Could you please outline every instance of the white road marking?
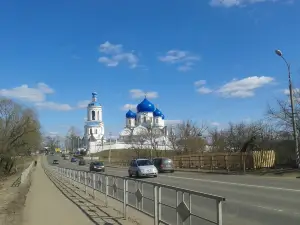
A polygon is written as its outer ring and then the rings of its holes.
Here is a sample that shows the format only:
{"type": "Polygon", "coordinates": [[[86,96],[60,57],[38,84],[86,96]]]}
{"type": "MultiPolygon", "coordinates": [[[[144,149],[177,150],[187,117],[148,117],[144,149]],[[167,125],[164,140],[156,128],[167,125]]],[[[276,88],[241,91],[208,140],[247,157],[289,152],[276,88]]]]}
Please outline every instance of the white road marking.
{"type": "Polygon", "coordinates": [[[264,209],[278,212],[282,212],[285,210],[273,208],[259,205],[252,205],[252,206],[264,209]]]}
{"type": "Polygon", "coordinates": [[[170,178],[191,180],[198,181],[208,182],[213,183],[222,184],[231,185],[240,186],[249,187],[265,189],[273,190],[286,191],[296,192],[300,192],[300,189],[291,189],[287,188],[273,187],[265,186],[255,185],[239,183],[229,182],[220,181],[204,179],[194,178],[183,177],[175,176],[161,175],[159,176],[164,176],[170,178]]]}

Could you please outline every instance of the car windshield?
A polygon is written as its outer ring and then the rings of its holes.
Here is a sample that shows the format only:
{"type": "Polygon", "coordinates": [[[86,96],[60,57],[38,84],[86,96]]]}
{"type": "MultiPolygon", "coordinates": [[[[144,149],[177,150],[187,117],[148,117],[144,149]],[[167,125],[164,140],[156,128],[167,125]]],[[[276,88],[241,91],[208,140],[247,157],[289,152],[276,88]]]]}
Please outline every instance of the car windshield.
{"type": "Polygon", "coordinates": [[[137,165],[140,166],[144,166],[153,165],[153,163],[149,160],[137,160],[137,165]]]}
{"type": "Polygon", "coordinates": [[[94,165],[97,166],[103,166],[103,163],[101,162],[95,162],[94,165]]]}
{"type": "Polygon", "coordinates": [[[172,164],[172,160],[170,159],[163,159],[163,164],[172,164]]]}

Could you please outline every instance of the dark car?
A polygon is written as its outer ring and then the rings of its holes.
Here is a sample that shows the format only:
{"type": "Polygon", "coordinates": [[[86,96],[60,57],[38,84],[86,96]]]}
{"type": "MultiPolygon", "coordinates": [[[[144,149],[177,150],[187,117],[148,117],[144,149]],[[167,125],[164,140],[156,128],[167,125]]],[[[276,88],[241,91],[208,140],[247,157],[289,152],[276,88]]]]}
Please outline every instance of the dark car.
{"type": "Polygon", "coordinates": [[[57,160],[53,160],[53,163],[51,164],[59,164],[59,161],[57,160]]]}
{"type": "Polygon", "coordinates": [[[84,159],[80,159],[79,161],[79,165],[86,165],[86,161],[84,159]]]}
{"type": "Polygon", "coordinates": [[[71,162],[77,162],[77,158],[73,157],[71,158],[71,162]]]}
{"type": "Polygon", "coordinates": [[[105,172],[105,167],[103,163],[104,162],[91,162],[90,165],[90,171],[101,172],[105,172]]]}
{"type": "Polygon", "coordinates": [[[153,163],[159,172],[169,172],[173,173],[174,171],[174,169],[173,160],[168,158],[154,158],[153,161],[153,163]]]}

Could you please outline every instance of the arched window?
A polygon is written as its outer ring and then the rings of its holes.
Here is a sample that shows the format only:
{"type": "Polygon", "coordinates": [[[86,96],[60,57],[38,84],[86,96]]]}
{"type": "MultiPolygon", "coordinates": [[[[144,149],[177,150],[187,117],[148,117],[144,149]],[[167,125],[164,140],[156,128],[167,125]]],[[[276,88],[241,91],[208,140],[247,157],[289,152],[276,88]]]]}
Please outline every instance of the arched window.
{"type": "Polygon", "coordinates": [[[131,120],[129,118],[128,123],[130,126],[131,124],[131,120]]]}
{"type": "Polygon", "coordinates": [[[92,129],[90,127],[90,134],[92,134],[92,129]]]}
{"type": "Polygon", "coordinates": [[[92,111],[92,120],[95,120],[95,111],[92,111]]]}
{"type": "Polygon", "coordinates": [[[97,129],[95,129],[95,134],[97,134],[97,129]]]}
{"type": "Polygon", "coordinates": [[[97,120],[100,120],[100,112],[98,110],[97,115],[97,120]]]}
{"type": "Polygon", "coordinates": [[[144,117],[144,123],[146,123],[146,117],[144,117]]]}

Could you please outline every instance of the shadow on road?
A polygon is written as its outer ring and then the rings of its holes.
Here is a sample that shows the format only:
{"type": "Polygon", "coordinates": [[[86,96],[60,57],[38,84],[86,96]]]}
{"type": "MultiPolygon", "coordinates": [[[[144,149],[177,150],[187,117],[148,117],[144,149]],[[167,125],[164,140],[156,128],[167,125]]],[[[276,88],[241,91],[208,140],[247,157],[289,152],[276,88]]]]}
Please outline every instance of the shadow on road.
{"type": "Polygon", "coordinates": [[[80,190],[75,190],[73,189],[74,187],[64,183],[56,178],[52,176],[45,169],[44,171],[47,176],[60,191],[60,192],[77,206],[94,224],[98,225],[102,224],[107,225],[117,224],[122,225],[123,223],[118,222],[121,220],[125,220],[122,216],[118,217],[109,215],[108,213],[101,209],[101,208],[105,208],[104,204],[99,206],[99,203],[96,204],[91,201],[88,196],[84,197],[79,194],[80,190]]]}

